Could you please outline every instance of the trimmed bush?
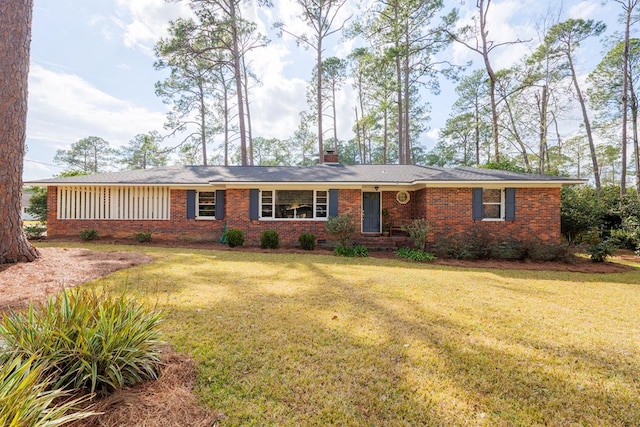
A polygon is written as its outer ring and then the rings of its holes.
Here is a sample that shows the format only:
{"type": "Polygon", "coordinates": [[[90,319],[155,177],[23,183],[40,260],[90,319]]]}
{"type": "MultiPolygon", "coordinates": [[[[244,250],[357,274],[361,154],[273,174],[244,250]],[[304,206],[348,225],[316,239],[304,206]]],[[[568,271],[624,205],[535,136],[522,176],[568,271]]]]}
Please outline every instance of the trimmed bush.
{"type": "Polygon", "coordinates": [[[159,364],[160,334],[159,328],[160,313],[144,308],[133,299],[125,296],[115,297],[98,296],[92,289],[83,288],[65,291],[56,298],[51,298],[37,306],[31,305],[26,312],[12,312],[6,315],[0,324],[0,334],[4,340],[5,353],[0,356],[2,362],[8,357],[19,357],[28,358],[36,356],[43,367],[43,376],[51,378],[52,387],[68,390],[85,389],[91,392],[108,393],[125,386],[130,386],[145,380],[157,378],[159,364]]]}
{"type": "Polygon", "coordinates": [[[307,250],[314,250],[316,246],[317,240],[317,238],[315,234],[305,232],[300,235],[299,240],[300,245],[302,249],[307,250]]]}
{"type": "Polygon", "coordinates": [[[231,247],[243,246],[245,240],[243,231],[238,229],[232,229],[232,228],[227,230],[226,238],[227,244],[231,247]]]}
{"type": "Polygon", "coordinates": [[[89,229],[87,230],[81,230],[79,234],[80,238],[85,241],[89,241],[94,240],[98,237],[98,233],[97,230],[93,229],[89,229]]]}
{"type": "Polygon", "coordinates": [[[46,226],[39,224],[35,224],[37,225],[28,225],[24,226],[24,231],[26,236],[28,240],[36,240],[41,239],[46,231],[46,226]]]}
{"type": "Polygon", "coordinates": [[[0,425],[8,426],[50,427],[66,424],[72,421],[83,419],[96,414],[87,412],[73,412],[73,408],[80,403],[88,400],[91,396],[87,395],[78,399],[68,400],[69,393],[58,389],[48,390],[49,380],[43,377],[44,364],[38,363],[38,354],[24,360],[20,357],[13,358],[0,365],[0,425]]]}
{"type": "Polygon", "coordinates": [[[346,247],[350,246],[351,237],[357,232],[357,226],[353,219],[348,214],[343,214],[336,217],[330,217],[326,223],[326,233],[338,242],[338,246],[346,247]]]}
{"type": "Polygon", "coordinates": [[[607,240],[590,246],[587,251],[590,253],[590,259],[594,262],[605,262],[606,258],[612,256],[614,251],[614,246],[611,242],[607,240]]]}
{"type": "Polygon", "coordinates": [[[134,237],[137,242],[142,243],[150,242],[152,239],[152,234],[149,230],[144,232],[139,232],[134,234],[134,237]]]}
{"type": "Polygon", "coordinates": [[[423,251],[425,250],[410,248],[401,248],[395,252],[397,257],[410,260],[419,262],[428,261],[430,262],[435,260],[434,254],[423,251]]]}
{"type": "Polygon", "coordinates": [[[261,247],[263,249],[278,249],[280,244],[279,239],[279,234],[274,230],[266,230],[261,233],[260,237],[261,247]]]}

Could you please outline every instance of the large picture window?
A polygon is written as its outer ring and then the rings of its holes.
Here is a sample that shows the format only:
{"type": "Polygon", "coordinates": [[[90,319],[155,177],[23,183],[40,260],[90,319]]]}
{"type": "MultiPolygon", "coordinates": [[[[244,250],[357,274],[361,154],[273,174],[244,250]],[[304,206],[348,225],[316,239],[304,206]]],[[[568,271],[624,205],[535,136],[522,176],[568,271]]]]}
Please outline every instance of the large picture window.
{"type": "Polygon", "coordinates": [[[263,190],[261,193],[261,218],[286,219],[310,219],[327,218],[328,214],[328,192],[317,190],[263,190]]]}
{"type": "Polygon", "coordinates": [[[215,191],[198,191],[197,196],[197,218],[216,218],[216,195],[215,191]]]}

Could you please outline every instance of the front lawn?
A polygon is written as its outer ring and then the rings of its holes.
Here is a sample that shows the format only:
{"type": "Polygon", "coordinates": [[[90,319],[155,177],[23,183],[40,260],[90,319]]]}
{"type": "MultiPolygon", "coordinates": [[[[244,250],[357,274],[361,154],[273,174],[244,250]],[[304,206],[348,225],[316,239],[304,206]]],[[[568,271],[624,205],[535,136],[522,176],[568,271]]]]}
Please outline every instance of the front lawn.
{"type": "Polygon", "coordinates": [[[379,259],[349,259],[327,256],[108,246],[109,250],[143,250],[158,259],[154,262],[116,273],[93,283],[117,291],[133,291],[165,309],[164,331],[176,350],[192,354],[199,364],[197,392],[203,404],[225,415],[221,425],[408,425],[640,425],[640,270],[610,275],[537,271],[463,269],[379,259]]]}

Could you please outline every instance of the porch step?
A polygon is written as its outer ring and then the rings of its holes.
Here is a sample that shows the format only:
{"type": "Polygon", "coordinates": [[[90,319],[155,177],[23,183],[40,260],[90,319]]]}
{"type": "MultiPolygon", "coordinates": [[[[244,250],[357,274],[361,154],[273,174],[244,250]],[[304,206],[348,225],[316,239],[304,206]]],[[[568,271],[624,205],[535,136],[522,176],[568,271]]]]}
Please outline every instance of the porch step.
{"type": "Polygon", "coordinates": [[[399,248],[399,247],[410,246],[410,240],[403,236],[394,236],[368,235],[363,235],[354,239],[354,244],[357,245],[363,246],[370,250],[385,251],[393,251],[399,248]]]}

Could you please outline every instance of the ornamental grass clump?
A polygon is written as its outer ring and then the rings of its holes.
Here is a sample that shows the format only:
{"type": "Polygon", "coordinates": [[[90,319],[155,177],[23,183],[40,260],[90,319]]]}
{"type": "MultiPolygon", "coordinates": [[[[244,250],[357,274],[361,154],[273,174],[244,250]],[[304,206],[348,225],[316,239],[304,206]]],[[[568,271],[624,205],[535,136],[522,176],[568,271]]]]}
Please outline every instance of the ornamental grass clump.
{"type": "Polygon", "coordinates": [[[147,380],[157,378],[160,359],[159,354],[161,344],[159,327],[161,314],[143,307],[133,299],[125,296],[113,297],[98,294],[93,290],[84,288],[64,291],[57,297],[36,306],[32,304],[27,311],[7,313],[0,323],[0,334],[4,340],[4,352],[0,356],[0,364],[16,357],[29,358],[37,355],[39,363],[43,364],[43,375],[51,379],[51,388],[68,390],[82,389],[103,394],[147,380]]]}
{"type": "Polygon", "coordinates": [[[15,357],[0,364],[0,426],[54,427],[92,416],[96,414],[89,412],[77,412],[74,408],[79,404],[87,400],[92,396],[88,395],[75,399],[69,400],[69,393],[58,389],[49,390],[50,379],[43,377],[44,364],[38,362],[39,356],[35,355],[25,359],[15,357]]]}

